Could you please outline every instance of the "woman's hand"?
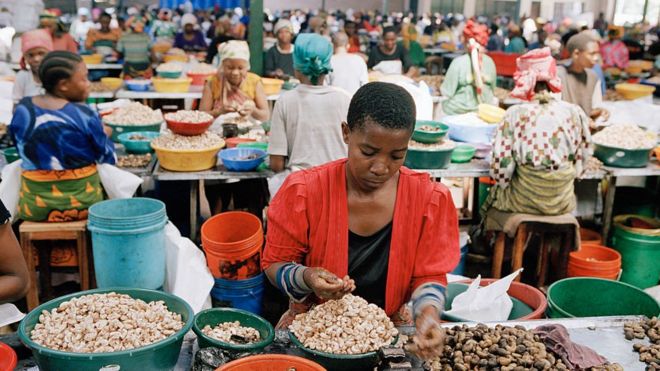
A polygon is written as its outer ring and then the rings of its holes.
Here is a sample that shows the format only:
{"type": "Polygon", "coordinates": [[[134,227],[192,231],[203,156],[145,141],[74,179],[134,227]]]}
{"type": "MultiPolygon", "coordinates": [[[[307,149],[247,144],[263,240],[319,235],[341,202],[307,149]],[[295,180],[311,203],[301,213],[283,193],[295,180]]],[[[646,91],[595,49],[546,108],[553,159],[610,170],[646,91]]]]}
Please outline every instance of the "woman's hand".
{"type": "Polygon", "coordinates": [[[610,113],[607,109],[601,108],[597,108],[593,109],[589,116],[594,120],[598,120],[603,122],[607,122],[608,121],[610,117],[610,113]]]}
{"type": "Polygon", "coordinates": [[[445,338],[445,330],[440,327],[440,318],[438,310],[434,307],[430,305],[423,309],[416,319],[416,334],[413,338],[413,344],[406,349],[414,353],[422,359],[427,360],[432,358],[438,355],[442,352],[445,338]]]}
{"type": "Polygon", "coordinates": [[[101,124],[103,125],[103,130],[105,134],[107,137],[111,137],[113,132],[113,129],[109,126],[105,124],[101,124]]]}
{"type": "Polygon", "coordinates": [[[238,113],[243,117],[249,117],[256,108],[254,101],[250,100],[248,100],[238,109],[238,113]]]}
{"type": "Polygon", "coordinates": [[[322,299],[330,300],[335,299],[339,299],[345,295],[350,293],[355,290],[355,282],[348,275],[341,279],[332,273],[323,268],[318,267],[314,268],[307,268],[304,273],[304,281],[313,291],[315,295],[322,299]]]}

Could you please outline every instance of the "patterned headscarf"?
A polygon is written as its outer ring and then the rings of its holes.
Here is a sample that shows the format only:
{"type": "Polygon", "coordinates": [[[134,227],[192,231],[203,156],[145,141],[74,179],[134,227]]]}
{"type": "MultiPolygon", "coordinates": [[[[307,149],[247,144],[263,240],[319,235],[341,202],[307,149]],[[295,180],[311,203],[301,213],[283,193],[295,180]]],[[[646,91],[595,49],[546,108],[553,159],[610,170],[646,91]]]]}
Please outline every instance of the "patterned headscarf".
{"type": "Polygon", "coordinates": [[[218,52],[220,60],[220,65],[226,59],[240,59],[245,60],[248,64],[248,68],[250,68],[249,64],[250,62],[250,52],[248,43],[244,41],[235,40],[231,40],[218,45],[218,52]]]}
{"type": "MultiPolygon", "coordinates": [[[[53,45],[52,38],[51,34],[47,31],[43,29],[35,29],[37,30],[26,31],[21,37],[21,50],[23,55],[30,50],[38,47],[42,47],[48,50],[49,52],[53,50],[53,45]]],[[[24,56],[22,56],[20,62],[21,69],[26,69],[27,65],[24,56]]]]}
{"type": "Polygon", "coordinates": [[[140,33],[144,31],[145,24],[142,18],[143,17],[134,16],[130,16],[126,22],[126,26],[133,30],[133,32],[138,33],[140,33]]]}
{"type": "Polygon", "coordinates": [[[517,69],[514,75],[515,87],[510,96],[525,100],[532,100],[535,94],[534,90],[536,83],[542,81],[546,82],[551,91],[555,93],[561,92],[561,81],[557,75],[556,63],[551,54],[550,48],[546,47],[545,48],[532,50],[517,59],[517,69]]]}
{"type": "Polygon", "coordinates": [[[319,77],[332,71],[330,62],[333,52],[333,48],[329,41],[321,35],[309,33],[305,33],[298,36],[296,40],[293,56],[294,68],[309,78],[313,84],[317,83],[319,77]]]}
{"type": "Polygon", "coordinates": [[[466,46],[468,44],[470,39],[474,39],[480,45],[485,47],[488,44],[489,30],[487,26],[474,21],[471,19],[467,21],[463,31],[465,39],[466,46]]]}

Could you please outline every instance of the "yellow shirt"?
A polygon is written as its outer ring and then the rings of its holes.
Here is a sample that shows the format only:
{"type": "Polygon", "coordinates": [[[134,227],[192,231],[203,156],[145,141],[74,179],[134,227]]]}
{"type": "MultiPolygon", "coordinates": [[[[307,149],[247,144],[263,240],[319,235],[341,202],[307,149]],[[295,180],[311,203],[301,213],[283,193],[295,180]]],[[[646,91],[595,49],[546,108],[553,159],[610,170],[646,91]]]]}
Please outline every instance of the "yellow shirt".
{"type": "MultiPolygon", "coordinates": [[[[248,72],[246,78],[243,82],[240,87],[240,91],[249,97],[250,99],[255,100],[256,96],[256,88],[258,84],[261,80],[261,77],[253,73],[248,72]]],[[[212,93],[213,101],[213,106],[217,106],[218,100],[222,100],[222,86],[221,79],[215,74],[209,81],[212,93]]]]}

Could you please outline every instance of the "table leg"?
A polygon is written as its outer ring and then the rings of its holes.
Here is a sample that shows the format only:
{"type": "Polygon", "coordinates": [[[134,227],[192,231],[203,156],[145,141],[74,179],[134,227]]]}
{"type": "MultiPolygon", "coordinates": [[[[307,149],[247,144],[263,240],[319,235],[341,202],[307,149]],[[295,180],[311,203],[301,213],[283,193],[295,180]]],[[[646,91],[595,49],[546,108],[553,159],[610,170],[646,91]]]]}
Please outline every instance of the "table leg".
{"type": "Polygon", "coordinates": [[[190,238],[194,243],[196,240],[197,218],[198,210],[197,203],[198,199],[199,187],[199,180],[191,180],[190,183],[190,238]]]}
{"type": "Polygon", "coordinates": [[[606,244],[608,240],[613,216],[613,207],[616,189],[616,176],[606,175],[605,179],[607,186],[603,208],[603,225],[602,234],[603,242],[606,244]]]}

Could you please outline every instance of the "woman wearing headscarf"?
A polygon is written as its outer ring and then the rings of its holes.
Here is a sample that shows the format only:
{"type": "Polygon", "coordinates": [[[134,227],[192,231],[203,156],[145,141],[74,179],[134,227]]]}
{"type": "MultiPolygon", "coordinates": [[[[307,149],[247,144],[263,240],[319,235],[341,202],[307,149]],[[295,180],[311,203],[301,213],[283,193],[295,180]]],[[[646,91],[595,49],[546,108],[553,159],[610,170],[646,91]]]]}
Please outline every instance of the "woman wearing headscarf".
{"type": "Polygon", "coordinates": [[[52,43],[53,47],[52,50],[68,51],[74,53],[78,53],[78,45],[72,36],[66,32],[63,25],[55,14],[47,11],[39,16],[40,24],[39,28],[44,29],[49,32],[52,38],[52,43]]]}
{"type": "Polygon", "coordinates": [[[132,17],[127,20],[126,24],[130,28],[130,32],[123,34],[117,44],[117,52],[121,54],[124,60],[124,66],[123,70],[124,78],[151,78],[153,74],[151,63],[150,37],[144,31],[144,24],[141,17],[132,17]]]}
{"type": "Polygon", "coordinates": [[[296,40],[293,58],[296,78],[302,83],[294,89],[282,94],[275,104],[271,120],[271,128],[269,142],[270,166],[276,172],[284,174],[269,182],[272,197],[288,172],[307,168],[342,158],[346,156],[346,145],[343,140],[340,123],[346,120],[350,98],[349,94],[341,88],[324,85],[325,77],[331,70],[332,46],[325,37],[315,34],[300,34],[296,40]]]}
{"type": "Polygon", "coordinates": [[[177,33],[174,43],[174,47],[190,52],[193,52],[206,50],[207,46],[203,33],[198,29],[196,17],[192,14],[184,14],[181,21],[183,28],[183,32],[177,33]]]}
{"type": "Polygon", "coordinates": [[[443,103],[443,110],[445,114],[450,115],[462,114],[476,111],[479,103],[492,103],[494,99],[493,91],[496,86],[496,71],[494,61],[485,53],[489,34],[487,26],[468,20],[464,28],[463,35],[467,53],[453,60],[445,75],[441,90],[443,96],[448,97],[443,103]]]}
{"type": "Polygon", "coordinates": [[[528,52],[517,59],[517,70],[514,76],[515,87],[510,96],[528,102],[508,108],[504,118],[498,127],[493,144],[493,152],[490,174],[496,182],[482,210],[493,208],[500,212],[544,215],[559,215],[572,212],[575,207],[575,201],[573,183],[576,176],[581,174],[590,155],[590,143],[589,120],[579,106],[561,100],[561,81],[557,74],[557,66],[548,47],[528,52]]]}
{"type": "Polygon", "coordinates": [[[39,74],[39,68],[42,60],[53,48],[51,35],[46,30],[33,30],[25,33],[21,36],[21,49],[22,47],[21,69],[16,76],[12,97],[15,103],[26,97],[36,96],[44,93],[39,74]]]}
{"type": "Polygon", "coordinates": [[[266,52],[264,63],[264,68],[266,76],[278,78],[290,77],[294,75],[293,58],[294,45],[292,43],[294,34],[291,22],[288,19],[280,18],[274,27],[274,33],[277,39],[277,43],[266,52]]]}
{"type": "Polygon", "coordinates": [[[218,51],[220,58],[220,64],[217,75],[208,80],[204,88],[199,110],[207,112],[215,117],[230,113],[237,113],[244,117],[251,117],[262,122],[269,119],[269,109],[263,85],[259,76],[250,72],[250,55],[248,43],[244,41],[231,40],[219,46],[218,51]]]}

